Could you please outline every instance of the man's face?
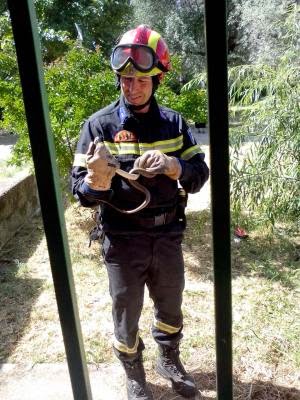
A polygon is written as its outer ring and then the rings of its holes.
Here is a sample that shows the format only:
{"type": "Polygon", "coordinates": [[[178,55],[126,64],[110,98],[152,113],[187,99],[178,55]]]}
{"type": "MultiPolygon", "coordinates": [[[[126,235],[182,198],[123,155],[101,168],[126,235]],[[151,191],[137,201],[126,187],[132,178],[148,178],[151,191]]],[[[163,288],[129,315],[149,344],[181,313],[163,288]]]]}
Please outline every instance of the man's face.
{"type": "Polygon", "coordinates": [[[142,105],[148,101],[152,93],[153,84],[151,76],[139,77],[127,77],[121,76],[121,88],[122,92],[129,104],[136,106],[142,105]]]}

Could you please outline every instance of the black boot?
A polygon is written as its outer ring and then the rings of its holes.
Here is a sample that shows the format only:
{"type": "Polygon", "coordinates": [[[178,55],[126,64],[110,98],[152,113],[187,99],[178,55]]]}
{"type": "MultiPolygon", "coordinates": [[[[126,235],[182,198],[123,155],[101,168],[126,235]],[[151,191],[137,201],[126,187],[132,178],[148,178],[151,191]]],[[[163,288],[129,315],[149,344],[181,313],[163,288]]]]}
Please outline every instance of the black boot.
{"type": "Polygon", "coordinates": [[[193,377],[186,372],[180,360],[179,355],[180,354],[179,350],[178,345],[175,347],[171,347],[163,345],[159,345],[159,356],[156,369],[159,374],[163,377],[167,379],[171,380],[172,386],[174,391],[184,397],[190,398],[194,396],[199,393],[196,387],[193,377]]]}
{"type": "Polygon", "coordinates": [[[147,386],[146,382],[145,373],[142,360],[142,356],[140,356],[133,360],[128,361],[120,360],[125,370],[126,375],[127,379],[127,392],[128,400],[154,400],[151,392],[147,386]]]}

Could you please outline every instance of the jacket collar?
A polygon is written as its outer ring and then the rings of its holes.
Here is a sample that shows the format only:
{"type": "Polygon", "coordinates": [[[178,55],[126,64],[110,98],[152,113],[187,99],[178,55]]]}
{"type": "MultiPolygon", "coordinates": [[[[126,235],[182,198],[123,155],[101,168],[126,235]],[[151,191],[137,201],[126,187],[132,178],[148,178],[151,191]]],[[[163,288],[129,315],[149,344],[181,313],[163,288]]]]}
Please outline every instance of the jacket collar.
{"type": "MultiPolygon", "coordinates": [[[[139,120],[136,114],[135,114],[129,109],[127,103],[126,105],[125,99],[123,95],[122,94],[120,98],[119,113],[120,123],[124,126],[129,120],[138,122],[139,120]]],[[[159,106],[154,96],[153,95],[149,110],[147,114],[150,116],[151,114],[151,121],[158,121],[162,119],[166,121],[167,117],[159,106]]]]}

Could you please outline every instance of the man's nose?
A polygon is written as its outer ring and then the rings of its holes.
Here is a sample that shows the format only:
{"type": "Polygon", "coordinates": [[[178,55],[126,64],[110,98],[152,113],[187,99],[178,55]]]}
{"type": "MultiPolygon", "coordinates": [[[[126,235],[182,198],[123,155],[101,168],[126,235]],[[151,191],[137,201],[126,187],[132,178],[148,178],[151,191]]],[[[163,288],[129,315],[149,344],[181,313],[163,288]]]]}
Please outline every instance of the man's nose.
{"type": "Polygon", "coordinates": [[[136,90],[138,87],[138,83],[136,79],[132,79],[130,82],[129,86],[129,90],[132,92],[136,90]]]}

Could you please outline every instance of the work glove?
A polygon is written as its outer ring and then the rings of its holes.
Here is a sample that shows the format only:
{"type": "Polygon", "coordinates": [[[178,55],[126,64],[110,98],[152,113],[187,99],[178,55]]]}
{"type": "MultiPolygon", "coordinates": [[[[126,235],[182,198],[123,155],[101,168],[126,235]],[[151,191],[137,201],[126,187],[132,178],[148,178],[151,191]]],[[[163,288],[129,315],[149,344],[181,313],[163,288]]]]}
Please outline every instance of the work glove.
{"type": "Polygon", "coordinates": [[[181,165],[179,161],[176,157],[168,156],[160,151],[158,150],[147,150],[141,157],[137,158],[134,164],[134,168],[141,168],[152,174],[163,174],[167,175],[170,179],[177,180],[181,176],[182,170],[181,165]]]}
{"type": "Polygon", "coordinates": [[[84,180],[88,185],[91,189],[102,191],[109,190],[111,186],[111,181],[116,172],[116,169],[119,168],[119,163],[111,154],[107,149],[103,142],[99,142],[96,138],[95,141],[90,143],[87,153],[87,157],[86,161],[87,165],[87,170],[88,172],[84,179],[84,180]]]}

